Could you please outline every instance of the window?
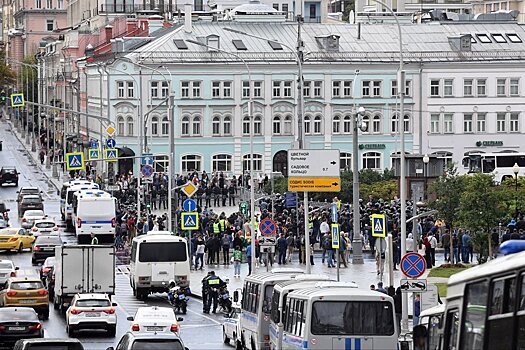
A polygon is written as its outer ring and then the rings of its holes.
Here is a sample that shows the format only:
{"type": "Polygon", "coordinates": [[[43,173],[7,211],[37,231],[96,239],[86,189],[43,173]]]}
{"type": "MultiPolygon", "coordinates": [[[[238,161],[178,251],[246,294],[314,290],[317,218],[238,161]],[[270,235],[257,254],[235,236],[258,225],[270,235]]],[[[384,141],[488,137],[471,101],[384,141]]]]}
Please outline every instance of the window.
{"type": "Polygon", "coordinates": [[[232,97],[231,91],[232,87],[232,82],[228,81],[224,81],[226,82],[223,82],[223,96],[224,98],[228,98],[232,97]]]}
{"type": "Polygon", "coordinates": [[[185,42],[183,39],[174,39],[173,41],[178,50],[187,50],[188,48],[187,44],[185,42]]]}
{"type": "Polygon", "coordinates": [[[250,117],[246,116],[243,119],[242,125],[242,129],[243,135],[250,135],[250,117]]]}
{"type": "Polygon", "coordinates": [[[473,283],[467,285],[465,294],[464,319],[462,323],[462,327],[460,343],[459,349],[482,350],[483,348],[483,341],[478,341],[478,339],[484,339],[485,321],[485,317],[487,309],[488,284],[485,280],[481,282],[473,283]]]}
{"type": "Polygon", "coordinates": [[[445,346],[443,347],[446,349],[459,349],[457,342],[457,336],[459,332],[459,324],[460,326],[459,317],[459,313],[457,309],[452,310],[447,312],[445,323],[447,327],[443,338],[445,346]]]}
{"type": "Polygon", "coordinates": [[[434,113],[430,115],[430,133],[435,134],[441,133],[440,132],[440,114],[439,114],[434,113]]]}
{"type": "Polygon", "coordinates": [[[399,119],[397,114],[395,114],[392,116],[391,123],[391,133],[397,133],[398,131],[398,125],[399,119]]]}
{"type": "Polygon", "coordinates": [[[348,115],[346,115],[343,120],[343,133],[347,134],[352,132],[352,116],[348,115]]]}
{"type": "Polygon", "coordinates": [[[486,79],[477,79],[477,96],[480,97],[484,97],[487,95],[486,92],[486,79]]]}
{"type": "Polygon", "coordinates": [[[306,97],[310,97],[311,85],[312,82],[310,81],[304,81],[303,86],[303,96],[306,97]]]}
{"type": "Polygon", "coordinates": [[[151,84],[150,90],[151,98],[155,99],[156,98],[164,98],[168,97],[169,93],[169,82],[165,81],[159,82],[161,81],[152,81],[151,84]]]}
{"type": "Polygon", "coordinates": [[[253,84],[253,92],[254,98],[262,97],[262,81],[254,81],[253,84]]]}
{"type": "MultiPolygon", "coordinates": [[[[260,116],[256,116],[253,120],[253,125],[254,133],[255,135],[259,135],[261,134],[262,124],[262,120],[260,116]]],[[[248,116],[243,117],[242,128],[243,135],[250,135],[250,128],[251,130],[250,121],[250,117],[248,116]]]]}
{"type": "Polygon", "coordinates": [[[212,172],[217,172],[221,171],[226,172],[230,172],[232,169],[232,156],[230,155],[224,154],[220,154],[218,155],[214,155],[212,158],[212,172]]]}
{"type": "Polygon", "coordinates": [[[283,97],[288,98],[292,97],[292,81],[284,81],[283,97]]]}
{"type": "Polygon", "coordinates": [[[486,114],[482,113],[478,113],[477,116],[477,131],[478,133],[482,133],[486,132],[486,114]]]}
{"type": "Polygon", "coordinates": [[[491,302],[489,308],[489,315],[486,328],[487,332],[488,349],[508,349],[513,348],[513,336],[512,331],[514,328],[514,322],[513,315],[515,307],[516,295],[516,279],[513,275],[512,277],[506,277],[496,280],[491,283],[491,302]],[[507,334],[511,336],[501,336],[507,334]]]}
{"type": "Polygon", "coordinates": [[[474,132],[473,127],[473,115],[471,114],[464,114],[463,117],[463,129],[464,133],[472,133],[474,132]]]}
{"type": "Polygon", "coordinates": [[[247,48],[244,43],[241,39],[233,39],[232,42],[236,49],[240,51],[246,51],[247,49],[247,48]]]}
{"type": "Polygon", "coordinates": [[[41,9],[42,7],[42,0],[35,0],[35,6],[37,9],[41,9]]]}
{"type": "Polygon", "coordinates": [[[193,136],[200,136],[201,134],[201,120],[200,116],[194,116],[192,120],[192,132],[193,136]]]}
{"type": "Polygon", "coordinates": [[[181,135],[184,136],[189,136],[190,134],[189,129],[190,121],[188,116],[184,116],[181,121],[181,135]]]}
{"type": "Polygon", "coordinates": [[[497,79],[497,96],[506,96],[506,79],[497,79]]]}
{"type": "Polygon", "coordinates": [[[189,81],[182,81],[181,84],[181,98],[188,98],[190,97],[189,93],[189,89],[190,83],[189,81]]]}
{"type": "Polygon", "coordinates": [[[505,43],[507,42],[504,36],[502,35],[504,34],[491,34],[492,37],[496,43],[505,43]]]}
{"type": "Polygon", "coordinates": [[[320,98],[322,97],[322,90],[323,82],[321,81],[314,81],[313,97],[320,98]]]}
{"type": "Polygon", "coordinates": [[[341,97],[341,81],[332,81],[332,98],[341,97]]]}
{"type": "Polygon", "coordinates": [[[473,95],[473,79],[464,79],[463,84],[463,93],[464,97],[472,97],[473,95]]]}
{"type": "Polygon", "coordinates": [[[288,4],[282,4],[282,12],[286,15],[288,15],[288,4]]]}
{"type": "Polygon", "coordinates": [[[125,98],[125,93],[124,82],[120,81],[118,81],[117,84],[117,94],[118,98],[125,98]]]}
{"type": "Polygon", "coordinates": [[[54,20],[50,19],[52,20],[46,20],[46,30],[49,31],[53,31],[54,29],[54,20]]]}
{"type": "Polygon", "coordinates": [[[346,97],[351,97],[352,95],[352,81],[344,81],[343,84],[343,96],[346,97]]]}
{"type": "Polygon", "coordinates": [[[348,171],[352,169],[352,157],[351,153],[341,152],[340,155],[340,170],[344,171],[348,171]]]}
{"type": "Polygon", "coordinates": [[[278,11],[279,9],[279,4],[277,3],[273,3],[272,7],[276,10],[278,11]]]}
{"type": "Polygon", "coordinates": [[[281,133],[281,117],[277,116],[276,115],[273,119],[273,130],[272,130],[274,135],[280,135],[281,133]]]}
{"type": "Polygon", "coordinates": [[[167,117],[163,117],[162,119],[161,130],[161,134],[164,135],[168,135],[169,133],[169,121],[167,117]]]}
{"type": "Polygon", "coordinates": [[[368,152],[363,154],[363,169],[381,170],[381,154],[377,152],[368,152]]]}
{"type": "Polygon", "coordinates": [[[117,119],[117,134],[120,136],[124,136],[125,134],[125,122],[123,117],[121,116],[120,115],[117,119]]]}
{"type": "Polygon", "coordinates": [[[444,89],[443,87],[445,97],[452,97],[453,95],[453,79],[445,79],[444,82],[444,89]]]}
{"type": "MultiPolygon", "coordinates": [[[[440,80],[438,79],[432,79],[430,83],[430,93],[431,97],[439,97],[440,95],[440,80]]],[[[397,91],[397,88],[396,89],[397,91]]]]}
{"type": "Polygon", "coordinates": [[[520,131],[519,124],[519,114],[517,113],[511,113],[510,116],[510,120],[509,131],[512,132],[518,132],[520,131]]]}
{"type": "Polygon", "coordinates": [[[282,97],[287,98],[293,97],[292,96],[292,81],[275,81],[273,82],[273,86],[272,93],[274,98],[282,97]]]}
{"type": "Polygon", "coordinates": [[[243,81],[242,84],[242,94],[243,98],[249,98],[250,96],[250,81],[243,81]]]}
{"type": "Polygon", "coordinates": [[[410,133],[411,130],[410,125],[410,116],[405,114],[403,122],[404,129],[404,133],[410,133]]]}
{"type": "Polygon", "coordinates": [[[281,97],[281,82],[279,81],[273,81],[272,86],[273,84],[272,92],[272,96],[275,98],[281,97]]]}
{"type": "Polygon", "coordinates": [[[262,133],[262,120],[261,116],[255,116],[253,123],[254,135],[261,135],[262,133]]]}
{"type": "Polygon", "coordinates": [[[220,83],[219,81],[216,81],[212,82],[212,98],[220,98],[220,83]]]}
{"type": "Polygon", "coordinates": [[[223,118],[223,135],[231,135],[231,117],[227,116],[223,118]]]}
{"type": "Polygon", "coordinates": [[[281,44],[275,41],[268,41],[268,43],[270,46],[274,51],[283,50],[283,48],[281,44]]]}
{"type": "MultiPolygon", "coordinates": [[[[392,97],[394,97],[398,95],[397,82],[397,80],[392,80],[391,83],[391,93],[392,97]]],[[[405,83],[405,96],[411,96],[411,82],[410,80],[406,80],[405,83]]]]}
{"type": "Polygon", "coordinates": [[[202,157],[198,155],[185,155],[181,157],[181,170],[186,173],[195,171],[200,172],[202,167],[202,157]]]}
{"type": "Polygon", "coordinates": [[[491,43],[491,39],[489,38],[487,34],[476,34],[476,36],[478,39],[480,43],[491,43]]]}
{"type": "Polygon", "coordinates": [[[521,43],[522,41],[518,35],[514,33],[507,33],[506,35],[510,42],[515,43],[521,43]]]}
{"type": "Polygon", "coordinates": [[[220,117],[216,116],[212,118],[212,135],[216,136],[220,135],[220,117]]]}
{"type": "Polygon", "coordinates": [[[497,132],[506,132],[506,114],[504,113],[497,113],[497,132]]]}
{"type": "Polygon", "coordinates": [[[158,131],[159,123],[159,119],[157,116],[153,116],[151,120],[151,134],[154,136],[158,135],[159,129],[158,131]]]}
{"type": "Polygon", "coordinates": [[[128,81],[126,82],[127,88],[127,98],[134,98],[134,82],[132,81],[128,81]]]}
{"type": "Polygon", "coordinates": [[[374,115],[372,119],[372,132],[378,134],[376,133],[381,133],[381,116],[379,115],[374,115]]]}
{"type": "Polygon", "coordinates": [[[47,0],[47,9],[51,9],[53,7],[52,4],[53,0],[47,0]]]}
{"type": "Polygon", "coordinates": [[[200,85],[201,85],[200,81],[193,81],[192,84],[192,88],[193,98],[197,98],[200,97],[200,85]]]}
{"type": "Polygon", "coordinates": [[[341,121],[340,116],[333,116],[332,121],[332,134],[339,134],[340,132],[340,123],[341,121]]]}
{"type": "MultiPolygon", "coordinates": [[[[262,171],[263,157],[262,155],[258,154],[253,154],[253,157],[254,171],[262,171]]],[[[251,159],[250,154],[248,154],[243,156],[243,172],[246,171],[250,171],[251,169],[251,159]]]]}
{"type": "Polygon", "coordinates": [[[133,117],[129,116],[127,119],[127,135],[129,136],[133,136],[134,134],[134,121],[133,117]]]}
{"type": "Polygon", "coordinates": [[[284,134],[287,135],[291,135],[292,133],[292,118],[290,115],[286,115],[284,119],[284,134]]]}
{"type": "Polygon", "coordinates": [[[444,116],[444,133],[453,133],[453,114],[451,113],[445,113],[444,116]]]}
{"type": "Polygon", "coordinates": [[[378,80],[375,80],[371,81],[363,81],[362,84],[362,96],[365,97],[376,97],[381,96],[381,88],[382,82],[378,80]]]}
{"type": "Polygon", "coordinates": [[[304,119],[304,133],[306,134],[310,134],[311,132],[311,117],[309,116],[305,116],[304,119]]]}
{"type": "MultiPolygon", "coordinates": [[[[230,81],[213,81],[212,84],[212,98],[231,98],[232,96],[232,82],[230,81]]],[[[247,92],[248,96],[246,97],[249,97],[249,87],[247,92]]],[[[200,88],[199,90],[199,95],[193,97],[197,97],[200,96],[200,88]]],[[[195,83],[199,83],[200,86],[200,82],[193,82],[195,83]]],[[[244,93],[244,88],[243,89],[243,95],[244,93]]],[[[244,87],[244,82],[243,81],[243,85],[244,87]]],[[[194,84],[194,89],[195,89],[195,85],[194,84]]]]}
{"type": "Polygon", "coordinates": [[[158,98],[158,88],[159,82],[153,81],[149,84],[151,85],[150,90],[150,97],[153,98],[158,98]]]}
{"type": "Polygon", "coordinates": [[[322,120],[321,116],[315,116],[313,124],[313,133],[316,134],[321,134],[322,130],[322,120]]]}
{"type": "Polygon", "coordinates": [[[155,172],[167,172],[168,170],[169,163],[168,156],[164,155],[160,156],[154,156],[154,166],[155,172]]]}
{"type": "Polygon", "coordinates": [[[510,79],[510,96],[514,97],[519,96],[520,91],[519,86],[519,78],[514,78],[510,79]]]}

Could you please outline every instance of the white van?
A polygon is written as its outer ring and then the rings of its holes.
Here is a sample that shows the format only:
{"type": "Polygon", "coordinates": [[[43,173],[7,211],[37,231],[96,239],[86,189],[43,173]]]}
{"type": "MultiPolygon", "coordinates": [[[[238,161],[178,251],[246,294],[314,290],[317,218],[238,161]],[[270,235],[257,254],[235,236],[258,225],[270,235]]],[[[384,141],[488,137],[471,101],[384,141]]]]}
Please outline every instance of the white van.
{"type": "Polygon", "coordinates": [[[66,203],[67,191],[71,186],[84,185],[89,185],[93,184],[97,186],[96,188],[99,189],[98,184],[91,182],[93,181],[85,180],[71,180],[63,183],[60,192],[58,193],[60,196],[60,208],[61,218],[64,222],[66,219],[66,203]]]}
{"type": "Polygon", "coordinates": [[[98,184],[91,182],[86,182],[88,183],[83,183],[71,185],[66,189],[65,202],[65,220],[68,227],[73,227],[73,222],[72,218],[73,210],[73,201],[74,195],[77,191],[86,190],[99,190],[98,184]]]}
{"type": "Polygon", "coordinates": [[[101,243],[109,241],[113,243],[116,223],[116,199],[106,192],[101,190],[84,190],[75,194],[75,204],[72,219],[74,223],[76,236],[79,244],[90,243],[90,239],[91,232],[95,234],[101,243]]]}
{"type": "Polygon", "coordinates": [[[130,282],[134,295],[139,299],[145,299],[150,293],[157,292],[165,292],[170,280],[174,280],[182,288],[189,287],[190,262],[188,255],[188,249],[187,242],[185,238],[173,235],[168,231],[150,231],[149,233],[133,238],[130,265],[130,282]]]}

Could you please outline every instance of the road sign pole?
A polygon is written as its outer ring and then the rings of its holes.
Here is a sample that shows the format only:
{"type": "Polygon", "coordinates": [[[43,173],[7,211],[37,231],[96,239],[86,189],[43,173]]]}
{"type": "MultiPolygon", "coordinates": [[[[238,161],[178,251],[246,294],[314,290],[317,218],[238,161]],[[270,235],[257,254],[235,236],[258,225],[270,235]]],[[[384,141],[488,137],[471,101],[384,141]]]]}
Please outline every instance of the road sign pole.
{"type": "Polygon", "coordinates": [[[308,226],[309,221],[308,208],[309,208],[308,199],[308,192],[304,192],[304,223],[305,245],[305,252],[306,272],[307,274],[311,274],[311,262],[310,258],[311,250],[310,243],[309,224],[308,226]]]}
{"type": "Polygon", "coordinates": [[[387,240],[388,250],[389,254],[388,255],[389,263],[389,286],[394,286],[394,269],[393,271],[394,265],[393,258],[393,254],[395,254],[393,250],[393,241],[392,234],[389,233],[387,236],[387,240]]]}

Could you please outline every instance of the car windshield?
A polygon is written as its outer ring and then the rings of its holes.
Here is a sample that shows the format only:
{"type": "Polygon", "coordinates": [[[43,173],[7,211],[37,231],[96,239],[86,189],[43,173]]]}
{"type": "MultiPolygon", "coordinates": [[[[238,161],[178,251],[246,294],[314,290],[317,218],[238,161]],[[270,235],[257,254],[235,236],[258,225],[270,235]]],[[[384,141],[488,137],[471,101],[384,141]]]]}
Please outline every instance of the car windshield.
{"type": "Polygon", "coordinates": [[[173,350],[184,350],[184,347],[181,342],[177,339],[138,339],[134,341],[131,350],[164,350],[168,349],[173,350]]]}
{"type": "Polygon", "coordinates": [[[55,226],[55,223],[53,222],[38,222],[40,223],[35,223],[35,226],[38,228],[51,228],[55,226]]]}
{"type": "Polygon", "coordinates": [[[16,174],[16,169],[12,168],[13,169],[3,168],[2,171],[3,173],[16,174]]]}
{"type": "MultiPolygon", "coordinates": [[[[41,210],[27,210],[24,214],[25,217],[42,217],[44,216],[44,212],[41,210]]],[[[38,198],[36,201],[37,202],[39,202],[38,198]]]]}
{"type": "Polygon", "coordinates": [[[167,320],[174,319],[175,315],[171,310],[168,312],[160,310],[138,310],[135,319],[158,319],[167,320]]]}
{"type": "Polygon", "coordinates": [[[111,305],[108,299],[81,299],[81,300],[77,300],[76,305],[78,307],[107,307],[111,305]]]}
{"type": "Polygon", "coordinates": [[[23,310],[17,309],[16,311],[14,310],[4,309],[0,314],[0,322],[11,321],[19,321],[23,320],[28,321],[38,321],[38,317],[36,313],[34,311],[30,310],[23,310]]]}
{"type": "Polygon", "coordinates": [[[15,235],[19,233],[19,230],[21,234],[23,233],[22,230],[18,229],[19,228],[13,229],[7,228],[9,229],[4,229],[0,230],[0,235],[15,235]]]}
{"type": "Polygon", "coordinates": [[[13,264],[9,262],[0,262],[0,269],[4,270],[5,269],[13,269],[13,264]]]}
{"type": "Polygon", "coordinates": [[[38,194],[40,193],[38,188],[25,188],[20,191],[20,194],[38,194]]]}
{"type": "Polygon", "coordinates": [[[60,245],[62,244],[62,239],[61,241],[60,237],[54,236],[38,236],[36,240],[35,245],[41,244],[60,245]]]}
{"type": "Polygon", "coordinates": [[[31,350],[83,350],[82,344],[78,343],[74,343],[56,342],[48,341],[45,343],[28,343],[26,349],[31,350]]]}
{"type": "Polygon", "coordinates": [[[41,199],[37,197],[24,197],[23,199],[23,203],[40,203],[41,201],[41,199]]]}
{"type": "Polygon", "coordinates": [[[10,289],[15,290],[31,290],[42,289],[43,285],[41,281],[24,281],[22,282],[15,282],[11,283],[10,289]]]}

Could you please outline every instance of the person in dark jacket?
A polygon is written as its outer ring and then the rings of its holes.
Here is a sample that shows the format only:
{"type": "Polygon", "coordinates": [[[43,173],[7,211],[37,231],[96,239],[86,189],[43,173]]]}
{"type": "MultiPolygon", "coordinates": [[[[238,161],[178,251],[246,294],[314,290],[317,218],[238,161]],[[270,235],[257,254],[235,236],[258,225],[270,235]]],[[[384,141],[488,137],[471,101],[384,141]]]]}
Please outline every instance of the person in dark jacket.
{"type": "Polygon", "coordinates": [[[219,264],[220,252],[221,243],[219,238],[218,235],[214,235],[212,239],[211,240],[211,244],[210,242],[212,249],[213,259],[216,264],[219,264]]]}
{"type": "Polygon", "coordinates": [[[288,247],[287,241],[283,234],[281,234],[279,239],[277,240],[278,258],[278,263],[281,264],[286,264],[286,257],[287,245],[288,247]]]}
{"type": "Polygon", "coordinates": [[[393,297],[394,301],[394,305],[396,317],[396,319],[398,326],[398,333],[401,329],[402,308],[402,296],[400,287],[396,287],[398,288],[395,290],[395,294],[393,297]]]}

